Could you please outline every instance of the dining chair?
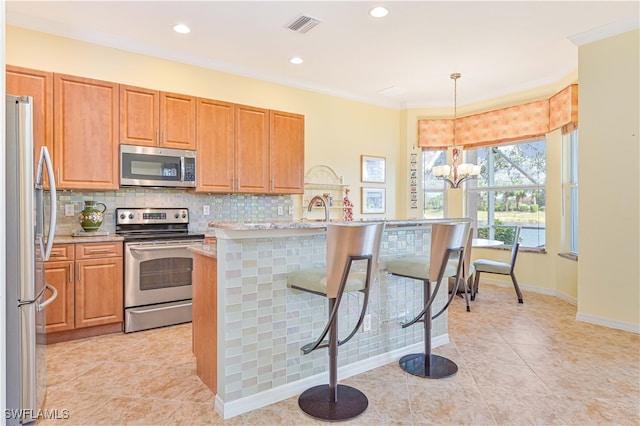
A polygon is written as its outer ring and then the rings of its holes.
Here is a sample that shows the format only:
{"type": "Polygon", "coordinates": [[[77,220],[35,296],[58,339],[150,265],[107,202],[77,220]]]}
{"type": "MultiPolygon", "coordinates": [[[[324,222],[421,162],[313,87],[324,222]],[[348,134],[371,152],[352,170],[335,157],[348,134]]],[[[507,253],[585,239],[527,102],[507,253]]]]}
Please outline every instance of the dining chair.
{"type": "Polygon", "coordinates": [[[408,373],[419,377],[437,379],[453,376],[458,370],[457,364],[447,358],[431,353],[431,333],[432,321],[445,311],[455,296],[462,268],[465,239],[468,235],[469,227],[467,223],[453,223],[449,224],[432,224],[430,256],[414,256],[389,260],[387,267],[389,274],[421,281],[423,285],[423,309],[411,320],[402,323],[400,327],[405,328],[420,322],[424,325],[424,353],[407,354],[399,360],[400,367],[408,373]],[[435,300],[442,282],[455,275],[456,284],[446,303],[436,314],[432,316],[432,306],[435,300]],[[435,287],[432,291],[432,283],[435,287]]]}
{"type": "Polygon", "coordinates": [[[299,408],[310,416],[325,421],[341,421],[353,418],[364,412],[368,406],[368,400],[365,394],[353,387],[337,383],[337,366],[338,348],[355,336],[363,322],[367,307],[371,285],[378,269],[378,256],[385,223],[381,222],[364,224],[350,222],[342,224],[328,224],[326,237],[327,247],[326,267],[316,267],[290,272],[287,276],[287,285],[291,288],[328,298],[329,313],[328,320],[323,330],[314,342],[305,345],[300,349],[305,356],[317,349],[328,348],[329,356],[329,383],[312,387],[303,392],[298,399],[299,408]],[[357,322],[351,332],[343,339],[338,339],[338,314],[343,296],[347,292],[362,292],[364,296],[357,322]]]}
{"type": "Polygon", "coordinates": [[[471,300],[474,301],[477,295],[480,277],[481,273],[488,273],[502,275],[510,275],[519,303],[523,303],[523,297],[516,278],[514,271],[517,256],[519,248],[519,239],[521,228],[522,227],[518,226],[515,229],[515,233],[512,248],[510,262],[503,262],[486,259],[478,259],[473,263],[475,270],[475,276],[472,288],[471,300]]]}

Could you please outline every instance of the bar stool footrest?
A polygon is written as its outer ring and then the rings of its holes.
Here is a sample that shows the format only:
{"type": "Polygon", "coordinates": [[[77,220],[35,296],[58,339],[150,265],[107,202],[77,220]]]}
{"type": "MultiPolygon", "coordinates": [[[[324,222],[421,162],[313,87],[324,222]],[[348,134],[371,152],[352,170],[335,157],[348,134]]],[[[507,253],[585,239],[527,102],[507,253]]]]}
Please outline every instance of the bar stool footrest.
{"type": "Polygon", "coordinates": [[[408,373],[417,376],[425,378],[437,379],[449,377],[454,375],[457,373],[458,369],[457,365],[452,361],[444,357],[433,354],[428,355],[422,354],[410,354],[402,357],[399,362],[401,368],[408,373]]]}
{"type": "Polygon", "coordinates": [[[356,417],[363,413],[368,407],[368,400],[365,394],[358,390],[349,386],[337,384],[337,401],[332,401],[332,391],[329,384],[325,384],[309,388],[300,395],[298,402],[300,409],[308,415],[317,419],[331,421],[342,421],[351,419],[356,417]]]}

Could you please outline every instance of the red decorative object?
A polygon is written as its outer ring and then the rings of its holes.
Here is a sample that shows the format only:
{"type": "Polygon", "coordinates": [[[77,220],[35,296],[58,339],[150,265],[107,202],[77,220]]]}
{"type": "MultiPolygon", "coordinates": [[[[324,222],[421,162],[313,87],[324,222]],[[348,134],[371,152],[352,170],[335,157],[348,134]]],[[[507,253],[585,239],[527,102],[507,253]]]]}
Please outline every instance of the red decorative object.
{"type": "Polygon", "coordinates": [[[343,201],[344,210],[343,213],[343,220],[346,221],[353,221],[353,204],[350,200],[347,194],[351,191],[347,188],[345,188],[345,195],[343,201]]]}

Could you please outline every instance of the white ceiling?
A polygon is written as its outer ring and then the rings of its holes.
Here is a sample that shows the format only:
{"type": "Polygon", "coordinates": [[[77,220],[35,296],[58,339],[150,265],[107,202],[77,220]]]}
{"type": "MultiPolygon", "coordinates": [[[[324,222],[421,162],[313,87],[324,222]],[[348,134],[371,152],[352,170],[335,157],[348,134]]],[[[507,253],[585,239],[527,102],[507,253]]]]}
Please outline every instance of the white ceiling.
{"type": "Polygon", "coordinates": [[[640,2],[584,1],[465,1],[264,1],[107,1],[23,1],[6,1],[6,20],[8,24],[178,61],[393,108],[416,107],[448,107],[453,105],[453,83],[448,76],[454,72],[463,73],[458,85],[458,106],[464,105],[555,83],[577,69],[577,46],[584,42],[637,28],[640,2]],[[321,23],[304,35],[284,27],[300,13],[319,19],[321,23]],[[378,5],[386,5],[390,14],[384,18],[372,18],[367,11],[378,5]],[[187,23],[193,32],[180,36],[170,28],[177,23],[187,23]],[[294,66],[287,61],[294,56],[304,57],[304,64],[294,66]],[[378,94],[386,88],[397,94],[378,94]]]}

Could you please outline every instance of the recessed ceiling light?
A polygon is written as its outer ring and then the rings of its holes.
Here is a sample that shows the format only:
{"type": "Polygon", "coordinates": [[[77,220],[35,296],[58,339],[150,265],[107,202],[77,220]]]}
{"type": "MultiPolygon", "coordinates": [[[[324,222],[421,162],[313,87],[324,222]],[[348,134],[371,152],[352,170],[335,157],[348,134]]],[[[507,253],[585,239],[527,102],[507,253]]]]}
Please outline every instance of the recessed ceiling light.
{"type": "Polygon", "coordinates": [[[190,28],[187,25],[183,24],[178,24],[173,26],[173,30],[178,33],[183,34],[187,34],[191,32],[190,28]]]}
{"type": "Polygon", "coordinates": [[[373,17],[379,18],[384,17],[389,13],[387,9],[381,6],[374,8],[370,10],[369,14],[373,17]]]}
{"type": "Polygon", "coordinates": [[[298,57],[294,57],[290,59],[290,63],[295,64],[301,64],[305,61],[302,58],[298,57]]]}

